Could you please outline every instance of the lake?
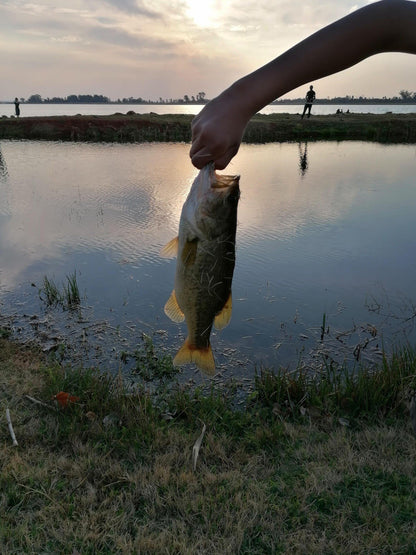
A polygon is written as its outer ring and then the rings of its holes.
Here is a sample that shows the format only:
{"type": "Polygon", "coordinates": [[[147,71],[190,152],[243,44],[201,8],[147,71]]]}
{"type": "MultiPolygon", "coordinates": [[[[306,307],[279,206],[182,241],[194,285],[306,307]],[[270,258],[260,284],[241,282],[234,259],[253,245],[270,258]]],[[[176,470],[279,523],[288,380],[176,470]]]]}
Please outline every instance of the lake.
{"type": "MultiPolygon", "coordinates": [[[[87,115],[110,115],[117,112],[125,114],[129,111],[143,114],[151,112],[159,114],[198,114],[204,105],[185,105],[141,104],[137,105],[115,104],[21,104],[21,117],[74,115],[78,114],[87,115]]],[[[354,113],[363,113],[384,114],[388,112],[397,113],[416,113],[416,104],[388,104],[384,105],[358,104],[345,105],[341,104],[315,104],[311,114],[320,115],[336,114],[337,109],[354,113]]],[[[290,105],[268,105],[259,112],[264,114],[279,113],[297,114],[303,112],[303,105],[290,105]]],[[[14,116],[14,104],[0,104],[0,115],[14,116]]]]}
{"type": "MultiPolygon", "coordinates": [[[[241,174],[241,197],[238,214],[237,258],[233,284],[233,316],[229,326],[211,337],[220,378],[252,378],[257,367],[286,365],[293,369],[300,359],[309,367],[319,366],[323,360],[378,362],[382,349],[415,340],[416,298],[416,237],[414,232],[416,145],[387,145],[359,142],[315,142],[244,145],[226,172],[241,174]]],[[[171,323],[162,310],[173,286],[175,261],[159,258],[160,248],[176,235],[181,208],[196,172],[188,158],[189,145],[172,143],[146,144],[91,144],[0,140],[0,324],[10,322],[19,340],[37,339],[47,351],[65,342],[64,358],[112,370],[131,369],[132,359],[124,356],[143,344],[143,337],[150,337],[160,351],[174,355],[185,337],[186,326],[171,323]],[[40,294],[45,275],[59,286],[75,272],[83,300],[80,312],[47,307],[40,294]]],[[[193,367],[183,369],[183,379],[201,379],[193,367]]]]}

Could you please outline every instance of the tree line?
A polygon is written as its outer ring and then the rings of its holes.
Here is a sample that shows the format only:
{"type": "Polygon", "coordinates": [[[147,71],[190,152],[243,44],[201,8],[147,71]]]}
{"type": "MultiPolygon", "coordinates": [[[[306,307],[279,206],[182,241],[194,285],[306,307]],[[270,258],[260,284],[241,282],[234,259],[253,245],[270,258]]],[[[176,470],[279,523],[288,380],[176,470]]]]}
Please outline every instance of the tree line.
{"type": "Polygon", "coordinates": [[[44,98],[39,94],[33,94],[27,99],[22,98],[19,100],[23,103],[40,104],[38,103],[83,104],[91,103],[96,104],[188,104],[197,103],[199,104],[207,102],[205,92],[199,92],[195,95],[189,95],[185,94],[183,97],[175,99],[174,98],[164,99],[160,96],[158,100],[131,97],[113,100],[106,96],[94,94],[78,95],[73,94],[66,97],[60,97],[44,98]]]}
{"type": "MultiPolygon", "coordinates": [[[[113,100],[106,96],[95,94],[77,95],[73,94],[63,97],[42,98],[41,94],[33,94],[28,99],[20,98],[21,103],[40,104],[38,103],[69,104],[150,104],[203,104],[208,102],[205,92],[199,92],[195,95],[190,95],[186,94],[180,98],[172,98],[144,99],[141,97],[131,97],[113,100]]],[[[316,104],[371,104],[416,103],[416,92],[405,90],[401,90],[398,96],[389,98],[385,96],[379,97],[350,96],[327,98],[321,98],[317,97],[316,104]]],[[[305,102],[305,98],[288,99],[282,99],[274,100],[273,104],[301,104],[305,102]]]]}

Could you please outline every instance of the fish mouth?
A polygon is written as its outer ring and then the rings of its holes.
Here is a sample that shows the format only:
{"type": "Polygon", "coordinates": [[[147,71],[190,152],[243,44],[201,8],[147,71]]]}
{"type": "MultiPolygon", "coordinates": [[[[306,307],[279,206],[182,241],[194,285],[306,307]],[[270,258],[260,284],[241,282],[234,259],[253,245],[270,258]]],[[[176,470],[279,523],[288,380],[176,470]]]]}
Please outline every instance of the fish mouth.
{"type": "Polygon", "coordinates": [[[238,175],[219,175],[215,174],[214,176],[215,180],[211,184],[211,188],[217,189],[221,189],[233,187],[238,186],[240,178],[240,176],[238,175]]]}
{"type": "Polygon", "coordinates": [[[208,169],[210,176],[211,188],[216,189],[224,189],[237,186],[239,185],[240,175],[231,175],[217,174],[215,170],[215,166],[213,162],[208,165],[208,169]]]}

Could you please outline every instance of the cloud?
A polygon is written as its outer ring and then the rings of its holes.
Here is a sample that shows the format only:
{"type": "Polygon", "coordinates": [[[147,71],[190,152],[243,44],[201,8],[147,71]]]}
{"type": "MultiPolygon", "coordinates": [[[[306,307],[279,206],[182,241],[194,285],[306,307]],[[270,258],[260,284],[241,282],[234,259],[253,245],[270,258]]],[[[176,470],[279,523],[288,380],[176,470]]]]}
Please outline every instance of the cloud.
{"type": "Polygon", "coordinates": [[[138,0],[104,0],[104,2],[113,8],[129,14],[138,15],[143,16],[147,18],[160,18],[160,13],[152,9],[147,8],[142,1],[138,0]]]}
{"type": "Polygon", "coordinates": [[[133,49],[150,49],[153,51],[164,51],[174,46],[174,42],[164,39],[156,38],[144,33],[131,32],[111,26],[93,26],[88,31],[88,35],[91,40],[99,41],[107,45],[116,45],[119,47],[125,47],[133,49]]]}
{"type": "MultiPolygon", "coordinates": [[[[310,0],[281,0],[273,5],[267,0],[205,0],[203,5],[196,0],[74,0],[69,4],[61,0],[0,0],[0,73],[2,77],[2,100],[14,96],[15,86],[25,98],[33,93],[33,82],[38,83],[38,92],[44,96],[65,96],[68,92],[66,82],[72,82],[71,91],[96,92],[94,85],[111,98],[134,96],[140,87],[139,95],[147,98],[178,97],[193,91],[205,90],[208,97],[214,96],[236,79],[274,58],[321,27],[347,14],[351,9],[365,5],[368,0],[327,0],[317,3],[310,0]]],[[[344,93],[359,95],[365,91],[352,90],[345,86],[340,90],[338,83],[347,81],[343,75],[336,79],[328,79],[324,82],[335,84],[325,92],[325,96],[344,93]]],[[[403,67],[402,78],[396,88],[416,89],[415,74],[406,60],[407,72],[403,67]]]]}

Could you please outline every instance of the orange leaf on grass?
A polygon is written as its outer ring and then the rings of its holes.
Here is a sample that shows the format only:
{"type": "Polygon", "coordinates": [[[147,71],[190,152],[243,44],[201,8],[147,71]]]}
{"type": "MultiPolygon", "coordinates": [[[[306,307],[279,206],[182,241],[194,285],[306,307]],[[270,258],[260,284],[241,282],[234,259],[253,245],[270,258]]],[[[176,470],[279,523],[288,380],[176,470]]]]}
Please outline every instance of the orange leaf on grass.
{"type": "Polygon", "coordinates": [[[75,396],[73,396],[66,392],[61,391],[52,397],[55,399],[61,407],[66,407],[71,403],[75,403],[80,400],[80,398],[75,396]]]}

